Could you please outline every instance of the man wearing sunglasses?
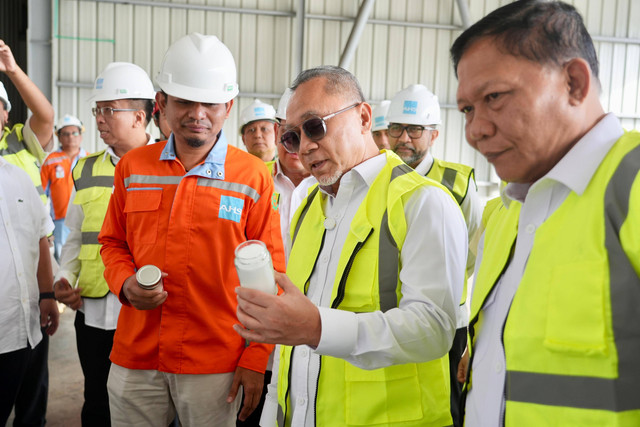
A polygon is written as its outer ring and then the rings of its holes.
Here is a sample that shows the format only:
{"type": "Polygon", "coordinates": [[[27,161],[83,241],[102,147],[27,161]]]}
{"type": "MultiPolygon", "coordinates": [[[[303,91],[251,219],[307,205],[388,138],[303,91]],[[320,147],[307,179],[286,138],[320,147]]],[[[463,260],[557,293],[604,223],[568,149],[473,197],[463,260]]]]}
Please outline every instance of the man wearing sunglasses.
{"type": "Polygon", "coordinates": [[[73,180],[71,172],[80,158],[86,157],[87,153],[81,146],[84,127],[79,119],[70,115],[65,115],[60,121],[55,131],[57,137],[60,142],[60,148],[47,157],[40,170],[43,187],[50,198],[52,208],[51,212],[54,223],[54,255],[57,261],[60,262],[61,249],[68,236],[69,230],[64,224],[67,210],[73,187],[73,180]]]}
{"type": "MultiPolygon", "coordinates": [[[[77,311],[75,322],[77,348],[84,376],[84,401],[81,417],[83,425],[102,426],[111,426],[108,395],[106,386],[111,364],[109,358],[121,305],[116,295],[110,292],[104,277],[104,267],[99,254],[100,247],[97,238],[105,216],[113,185],[115,166],[126,153],[135,148],[152,143],[153,139],[146,131],[151,115],[155,93],[153,85],[146,72],[133,63],[109,63],[95,80],[91,98],[96,106],[92,109],[100,136],[106,144],[107,148],[79,160],[73,171],[74,190],[68,207],[65,224],[71,231],[62,249],[60,267],[55,277],[54,290],[57,299],[77,311]]],[[[59,132],[68,131],[74,127],[66,127],[59,132]]]]}
{"type": "MultiPolygon", "coordinates": [[[[482,212],[482,202],[478,196],[473,167],[434,158],[430,150],[439,135],[437,126],[441,124],[441,114],[438,98],[422,84],[413,84],[400,91],[393,97],[386,117],[389,122],[388,133],[391,149],[418,173],[439,182],[449,190],[460,206],[466,221],[469,243],[467,258],[467,276],[473,275],[476,249],[471,243],[480,227],[482,212]]],[[[454,425],[458,427],[462,425],[462,420],[459,414],[459,403],[463,385],[457,380],[458,365],[466,346],[468,318],[468,310],[465,285],[458,312],[456,336],[450,352],[451,386],[451,406],[454,425]]]]}
{"type": "Polygon", "coordinates": [[[340,67],[324,66],[302,72],[293,84],[282,141],[287,150],[298,154],[302,163],[319,182],[299,208],[291,225],[293,243],[286,274],[276,274],[276,279],[285,292],[279,296],[238,288],[238,324],[233,328],[247,340],[282,344],[262,417],[262,426],[285,425],[297,426],[371,424],[430,426],[450,425],[448,353],[456,328],[456,311],[464,281],[467,244],[466,226],[458,205],[444,187],[417,174],[392,152],[380,153],[371,135],[372,113],[354,76],[340,67]]]}

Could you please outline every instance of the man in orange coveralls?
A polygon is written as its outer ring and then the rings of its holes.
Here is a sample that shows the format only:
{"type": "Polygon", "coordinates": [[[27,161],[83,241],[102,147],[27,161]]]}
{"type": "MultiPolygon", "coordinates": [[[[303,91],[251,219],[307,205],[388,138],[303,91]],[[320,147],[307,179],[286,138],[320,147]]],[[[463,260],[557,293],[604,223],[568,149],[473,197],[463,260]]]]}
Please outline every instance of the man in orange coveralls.
{"type": "Polygon", "coordinates": [[[231,327],[237,322],[235,289],[239,282],[234,266],[234,249],[239,243],[251,239],[262,240],[271,252],[275,269],[284,271],[284,258],[278,215],[272,208],[273,181],[262,160],[228,144],[222,128],[238,92],[235,62],[228,48],[215,37],[194,33],[177,40],[165,54],[157,80],[161,90],[155,97],[173,132],[167,142],[132,150],[123,157],[116,167],[113,193],[99,239],[107,283],[123,304],[114,339],[108,385],[112,425],[160,426],[169,424],[177,413],[183,425],[234,426],[241,401],[240,385],[246,394],[238,419],[245,420],[259,402],[266,365],[272,345],[245,342],[231,327]],[[136,269],[151,263],[162,270],[161,286],[151,290],[142,289],[135,278],[136,269]]]}

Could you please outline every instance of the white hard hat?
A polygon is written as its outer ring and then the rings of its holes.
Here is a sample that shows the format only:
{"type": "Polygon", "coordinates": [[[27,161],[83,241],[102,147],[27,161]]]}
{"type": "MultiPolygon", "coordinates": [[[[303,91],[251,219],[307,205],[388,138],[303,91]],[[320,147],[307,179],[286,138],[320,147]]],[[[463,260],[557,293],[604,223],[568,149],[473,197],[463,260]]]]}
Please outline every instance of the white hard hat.
{"type": "Polygon", "coordinates": [[[10,113],[11,108],[11,104],[9,100],[8,95],[3,83],[0,80],[0,99],[4,101],[6,104],[6,111],[10,113]]]}
{"type": "Polygon", "coordinates": [[[372,112],[373,121],[372,132],[382,130],[387,130],[389,123],[386,119],[387,112],[388,112],[391,101],[389,100],[384,100],[374,108],[372,112]]]}
{"type": "Polygon", "coordinates": [[[400,91],[392,98],[386,118],[389,123],[403,123],[417,125],[436,125],[441,123],[440,108],[437,97],[423,85],[419,84],[414,84],[400,91]]]}
{"type": "Polygon", "coordinates": [[[102,101],[110,101],[122,99],[155,99],[155,90],[149,77],[145,71],[137,65],[126,62],[113,62],[108,64],[95,80],[94,86],[90,100],[95,102],[102,101]]]}
{"type": "Polygon", "coordinates": [[[265,121],[276,122],[276,112],[273,106],[263,102],[256,98],[255,101],[243,110],[240,115],[240,121],[241,125],[240,130],[241,134],[246,125],[255,121],[265,121]]]}
{"type": "Polygon", "coordinates": [[[55,128],[56,133],[57,135],[59,131],[65,127],[70,126],[76,126],[82,132],[84,132],[84,128],[83,124],[79,119],[74,116],[69,115],[67,114],[61,119],[60,120],[55,128]]]}
{"type": "Polygon", "coordinates": [[[169,95],[195,102],[210,103],[225,103],[233,99],[238,93],[237,77],[235,61],[229,49],[215,36],[192,33],[181,38],[169,47],[164,57],[156,80],[162,90],[169,95]]]}
{"type": "Polygon", "coordinates": [[[286,88],[279,102],[277,110],[275,116],[278,119],[282,120],[286,120],[286,111],[288,104],[290,98],[293,92],[290,88],[286,88]]]}

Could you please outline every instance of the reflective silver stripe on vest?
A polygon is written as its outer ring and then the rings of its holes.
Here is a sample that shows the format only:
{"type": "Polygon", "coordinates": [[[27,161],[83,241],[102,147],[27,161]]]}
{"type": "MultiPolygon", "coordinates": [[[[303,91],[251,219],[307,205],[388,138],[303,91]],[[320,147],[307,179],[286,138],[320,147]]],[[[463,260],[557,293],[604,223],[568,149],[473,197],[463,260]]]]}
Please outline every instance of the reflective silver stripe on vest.
{"type": "Polygon", "coordinates": [[[40,185],[35,187],[39,195],[45,195],[45,193],[42,186],[40,185]]]}
{"type": "Polygon", "coordinates": [[[128,188],[130,184],[134,183],[139,184],[151,184],[172,185],[176,185],[180,183],[183,177],[181,176],[169,176],[147,175],[140,175],[134,174],[124,179],[125,188],[128,188]]]}
{"type": "Polygon", "coordinates": [[[253,199],[254,203],[257,203],[260,198],[260,194],[256,190],[249,186],[244,184],[205,178],[198,178],[197,185],[222,189],[232,191],[243,194],[253,199]]]}
{"type": "Polygon", "coordinates": [[[443,185],[449,190],[456,200],[459,205],[463,202],[464,196],[457,193],[454,190],[455,183],[458,172],[457,170],[447,167],[444,172],[441,183],[443,185]]]}
{"type": "MultiPolygon", "coordinates": [[[[398,285],[399,259],[399,250],[389,228],[388,221],[388,213],[385,209],[382,219],[379,237],[378,274],[380,305],[381,312],[385,312],[390,309],[398,307],[398,301],[396,291],[398,285]]],[[[406,165],[400,165],[393,168],[391,175],[390,183],[395,179],[412,171],[412,169],[406,165]]]]}
{"type": "MultiPolygon", "coordinates": [[[[260,198],[259,193],[251,187],[245,184],[217,180],[205,178],[197,178],[197,185],[200,186],[216,188],[237,192],[252,198],[255,204],[260,198]]],[[[170,176],[148,175],[137,175],[136,174],[128,176],[124,181],[125,187],[128,188],[130,184],[141,184],[178,185],[184,177],[182,176],[170,176]]]]}
{"type": "Polygon", "coordinates": [[[98,238],[99,232],[84,232],[84,231],[81,233],[82,237],[82,243],[83,245],[92,244],[99,244],[98,238]]]}
{"type": "Polygon", "coordinates": [[[613,332],[618,358],[618,378],[612,379],[517,372],[507,371],[507,400],[537,404],[616,411],[640,410],[640,400],[637,394],[637,388],[640,381],[640,366],[638,359],[640,352],[640,322],[638,318],[638,307],[640,307],[640,280],[621,245],[619,237],[621,228],[628,215],[631,188],[640,170],[640,145],[626,155],[616,170],[607,186],[605,194],[605,245],[608,253],[613,332]]]}
{"type": "Polygon", "coordinates": [[[317,185],[307,197],[306,203],[300,215],[295,228],[292,240],[292,247],[295,242],[300,227],[313,201],[319,190],[317,185]]]}
{"type": "Polygon", "coordinates": [[[7,144],[7,148],[0,149],[0,155],[4,155],[3,156],[11,154],[15,154],[25,149],[22,144],[17,135],[17,131],[6,134],[8,135],[5,140],[7,144]]]}
{"type": "Polygon", "coordinates": [[[81,174],[78,180],[75,180],[75,185],[76,191],[78,191],[94,187],[101,187],[112,188],[113,186],[114,176],[99,175],[95,176],[93,174],[93,168],[95,163],[98,159],[98,156],[86,158],[81,174]]]}

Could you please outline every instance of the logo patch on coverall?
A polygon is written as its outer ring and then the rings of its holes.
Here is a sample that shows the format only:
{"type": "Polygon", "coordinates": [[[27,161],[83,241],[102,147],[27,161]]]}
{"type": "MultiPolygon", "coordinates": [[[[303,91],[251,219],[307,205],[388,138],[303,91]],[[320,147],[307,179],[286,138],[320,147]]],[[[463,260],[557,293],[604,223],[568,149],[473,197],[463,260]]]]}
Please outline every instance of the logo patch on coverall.
{"type": "Polygon", "coordinates": [[[231,220],[240,223],[241,219],[242,212],[244,204],[244,200],[239,198],[228,196],[221,195],[221,201],[220,199],[219,218],[231,220]]]}

